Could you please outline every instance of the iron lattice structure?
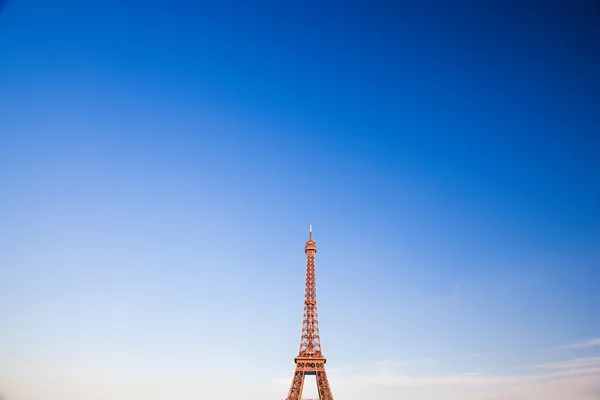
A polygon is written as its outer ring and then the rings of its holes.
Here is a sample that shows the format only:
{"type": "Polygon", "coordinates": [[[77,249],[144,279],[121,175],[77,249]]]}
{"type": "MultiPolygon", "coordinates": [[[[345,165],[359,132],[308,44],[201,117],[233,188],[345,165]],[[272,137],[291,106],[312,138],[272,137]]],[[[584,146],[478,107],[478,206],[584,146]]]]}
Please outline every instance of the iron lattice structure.
{"type": "Polygon", "coordinates": [[[326,359],[322,353],[320,339],[317,308],[315,258],[317,248],[316,244],[312,238],[312,223],[309,230],[309,238],[305,246],[306,260],[306,277],[303,320],[299,354],[294,360],[296,365],[294,375],[288,395],[287,400],[301,400],[305,376],[310,375],[316,375],[317,387],[320,400],[333,400],[333,398],[327,377],[325,367],[326,359]]]}

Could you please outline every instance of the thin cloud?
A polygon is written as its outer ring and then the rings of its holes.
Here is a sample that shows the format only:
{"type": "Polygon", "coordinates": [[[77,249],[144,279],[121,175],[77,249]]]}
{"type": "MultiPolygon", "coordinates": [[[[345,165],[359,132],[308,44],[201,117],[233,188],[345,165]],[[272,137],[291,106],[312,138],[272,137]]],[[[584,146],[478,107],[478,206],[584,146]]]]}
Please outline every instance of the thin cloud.
{"type": "Polygon", "coordinates": [[[458,282],[455,287],[452,293],[452,300],[454,303],[460,290],[460,283],[462,282],[458,282]]]}
{"type": "Polygon", "coordinates": [[[427,358],[423,357],[425,358],[421,358],[413,360],[402,360],[398,361],[390,360],[385,360],[377,361],[375,364],[379,366],[391,366],[389,367],[398,366],[402,366],[420,364],[428,364],[435,363],[437,360],[434,358],[427,358]]]}
{"type": "Polygon", "coordinates": [[[575,342],[559,346],[558,347],[558,348],[563,349],[579,349],[600,346],[600,337],[596,337],[598,338],[591,338],[583,341],[575,342]]]}
{"type": "Polygon", "coordinates": [[[525,375],[505,375],[491,376],[478,373],[471,373],[458,375],[438,376],[411,376],[399,373],[387,373],[349,376],[340,380],[345,385],[365,387],[371,386],[394,387],[437,386],[488,386],[493,387],[520,384],[532,382],[552,382],[563,379],[587,377],[596,377],[600,385],[600,366],[584,368],[575,368],[550,372],[548,373],[525,375]]]}
{"type": "Polygon", "coordinates": [[[479,352],[475,352],[467,355],[470,358],[476,358],[487,357],[491,357],[495,355],[493,353],[479,352]]]}
{"type": "Polygon", "coordinates": [[[368,364],[345,364],[338,369],[347,375],[354,373],[360,375],[365,375],[381,373],[387,371],[395,371],[400,368],[426,364],[434,364],[438,360],[434,358],[423,357],[418,359],[408,360],[395,360],[389,359],[381,360],[368,364]]]}
{"type": "Polygon", "coordinates": [[[587,357],[585,358],[577,358],[572,360],[555,362],[544,364],[534,366],[534,368],[547,369],[571,369],[575,368],[577,369],[581,368],[594,367],[600,367],[600,357],[587,357]]]}

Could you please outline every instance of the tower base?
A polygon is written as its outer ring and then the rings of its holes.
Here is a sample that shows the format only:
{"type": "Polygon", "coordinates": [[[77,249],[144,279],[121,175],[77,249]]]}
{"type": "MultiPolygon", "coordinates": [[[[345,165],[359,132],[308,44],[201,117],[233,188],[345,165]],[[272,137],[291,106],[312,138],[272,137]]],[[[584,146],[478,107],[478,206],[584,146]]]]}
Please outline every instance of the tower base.
{"type": "Polygon", "coordinates": [[[327,377],[325,367],[326,359],[323,357],[304,357],[300,356],[295,358],[296,366],[294,375],[289,393],[286,400],[301,400],[305,376],[310,375],[316,375],[317,388],[320,400],[333,400],[333,398],[327,377]]]}

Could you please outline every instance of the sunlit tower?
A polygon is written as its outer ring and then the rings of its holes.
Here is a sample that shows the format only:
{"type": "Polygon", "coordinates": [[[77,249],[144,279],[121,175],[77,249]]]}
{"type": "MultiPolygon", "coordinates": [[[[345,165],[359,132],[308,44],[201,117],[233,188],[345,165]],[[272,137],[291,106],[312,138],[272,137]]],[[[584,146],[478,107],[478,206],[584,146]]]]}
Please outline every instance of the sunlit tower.
{"type": "Polygon", "coordinates": [[[305,246],[306,260],[306,277],[304,303],[304,309],[300,347],[298,356],[294,359],[296,366],[291,386],[286,400],[300,400],[302,395],[305,378],[308,375],[315,375],[318,389],[319,399],[324,400],[333,400],[333,398],[327,377],[325,367],[326,359],[322,353],[320,341],[317,307],[315,261],[314,261],[317,248],[315,241],[312,238],[312,224],[310,224],[309,233],[309,238],[305,246]]]}

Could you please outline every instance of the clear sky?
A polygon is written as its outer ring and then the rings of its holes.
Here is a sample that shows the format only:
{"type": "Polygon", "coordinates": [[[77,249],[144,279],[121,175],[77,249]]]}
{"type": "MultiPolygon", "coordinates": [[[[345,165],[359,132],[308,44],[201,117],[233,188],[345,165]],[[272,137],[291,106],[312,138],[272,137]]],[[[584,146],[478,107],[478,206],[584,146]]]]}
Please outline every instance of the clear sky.
{"type": "Polygon", "coordinates": [[[0,392],[9,400],[283,399],[288,393],[300,338],[305,262],[303,250],[311,221],[319,250],[316,259],[321,335],[335,399],[588,400],[600,396],[600,16],[598,2],[415,1],[267,2],[8,0],[0,11],[0,392]]]}

